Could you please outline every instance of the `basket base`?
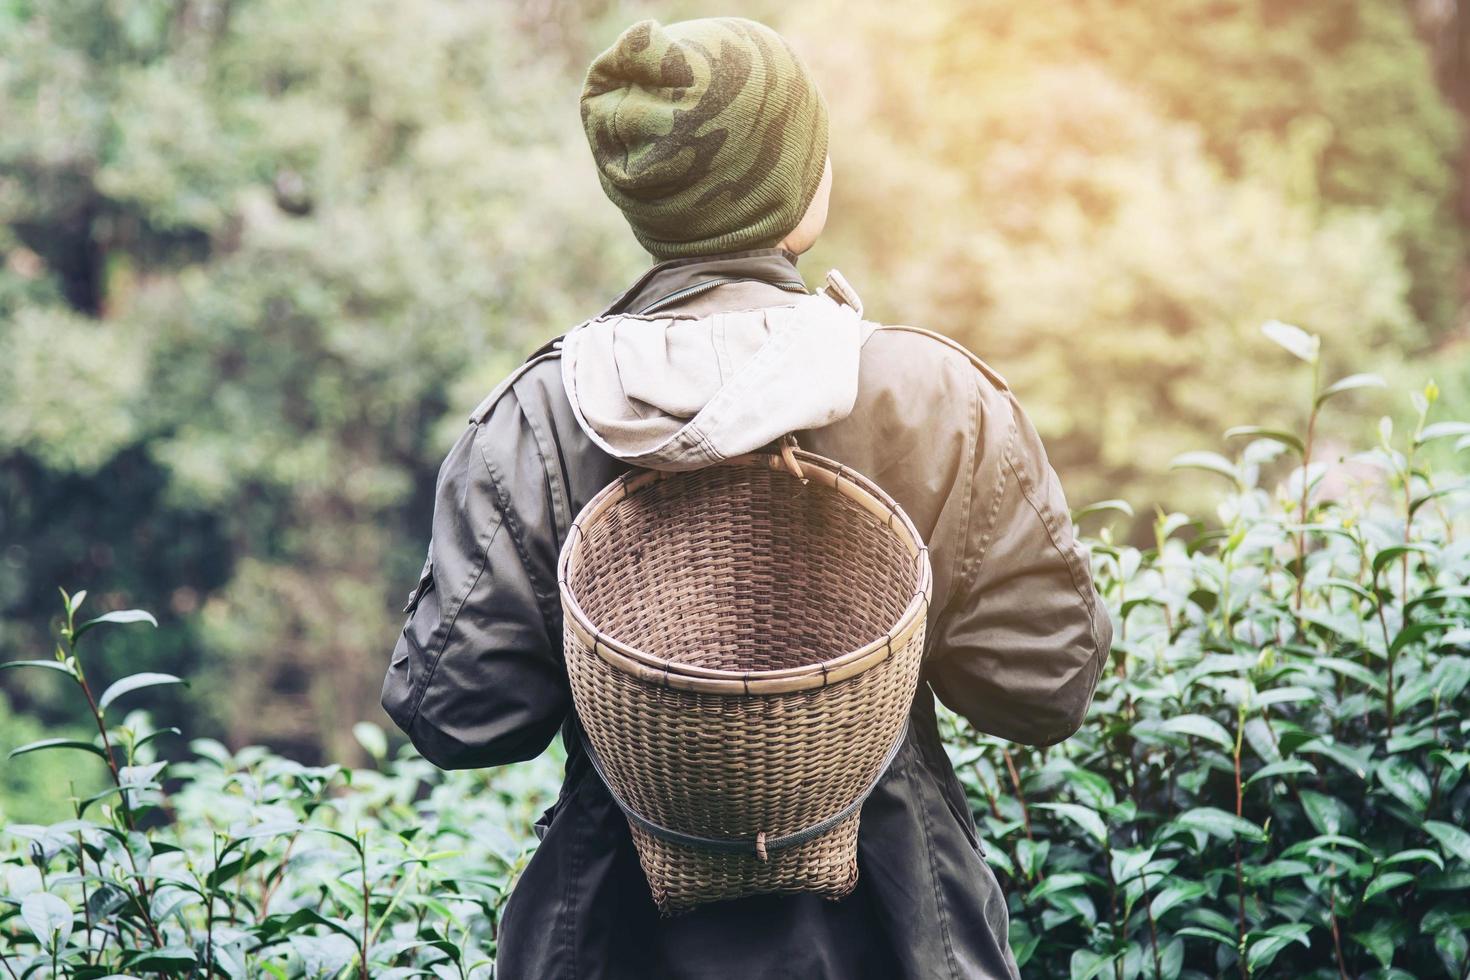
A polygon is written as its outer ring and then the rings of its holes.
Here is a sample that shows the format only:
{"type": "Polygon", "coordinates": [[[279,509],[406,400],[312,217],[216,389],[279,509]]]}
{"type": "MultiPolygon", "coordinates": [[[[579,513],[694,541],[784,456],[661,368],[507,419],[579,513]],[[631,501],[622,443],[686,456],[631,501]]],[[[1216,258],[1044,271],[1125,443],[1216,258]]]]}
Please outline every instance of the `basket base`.
{"type": "Polygon", "coordinates": [[[856,814],[810,841],[770,855],[766,862],[749,855],[715,853],[664,840],[630,824],[633,840],[654,901],[662,914],[669,917],[707,903],[771,893],[814,893],[835,901],[852,893],[857,881],[857,839],[860,814],[856,814]]]}

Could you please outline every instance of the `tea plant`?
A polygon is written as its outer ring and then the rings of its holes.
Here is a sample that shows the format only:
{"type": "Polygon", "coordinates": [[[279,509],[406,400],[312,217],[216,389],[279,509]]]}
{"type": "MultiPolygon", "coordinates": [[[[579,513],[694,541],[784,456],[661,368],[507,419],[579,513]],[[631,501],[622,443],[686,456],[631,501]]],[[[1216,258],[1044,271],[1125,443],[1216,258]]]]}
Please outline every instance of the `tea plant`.
{"type": "MultiPolygon", "coordinates": [[[[948,718],[948,741],[1012,908],[1012,943],[1025,976],[1087,978],[1323,977],[1470,978],[1470,710],[1470,537],[1458,521],[1470,484],[1436,478],[1424,460],[1435,449],[1470,447],[1470,424],[1430,420],[1437,391],[1417,393],[1409,432],[1381,422],[1376,447],[1341,459],[1318,444],[1316,420],[1343,393],[1383,383],[1366,374],[1323,385],[1315,338],[1277,323],[1267,333],[1313,369],[1302,434],[1246,426],[1226,433],[1242,447],[1233,457],[1203,452],[1180,456],[1175,466],[1221,479],[1224,495],[1214,524],[1160,512],[1146,549],[1116,541],[1105,526],[1092,543],[1098,583],[1116,623],[1115,647],[1084,729],[1062,745],[1035,750],[980,736],[948,718]]],[[[96,719],[95,739],[48,739],[15,749],[11,766],[38,752],[71,752],[108,771],[109,788],[74,802],[74,818],[51,826],[10,825],[0,835],[0,977],[491,977],[501,904],[532,847],[531,819],[555,794],[559,765],[555,758],[483,773],[441,773],[408,750],[391,759],[383,732],[363,723],[355,731],[377,768],[306,767],[254,747],[232,754],[212,740],[191,741],[187,761],[164,762],[159,747],[182,756],[177,729],[155,728],[141,712],[116,718],[128,694],[179,677],[138,673],[96,693],[86,675],[82,639],[95,628],[152,622],[142,611],[116,612],[79,622],[84,594],[65,597],[55,657],[0,666],[64,673],[96,719]]],[[[1084,525],[1128,506],[1113,500],[1078,513],[1084,525]]]]}
{"type": "Polygon", "coordinates": [[[354,734],[379,764],[377,771],[302,766],[254,746],[233,754],[211,739],[191,742],[193,761],[171,764],[156,758],[157,745],[180,734],[176,728],[153,728],[140,712],[114,723],[115,702],[146,686],[181,682],[168,674],[142,673],[123,678],[95,697],[78,651],[83,635],[103,624],[153,622],[147,613],[128,610],[77,623],[85,595],[65,596],[62,638],[53,659],[12,662],[0,667],[55,670],[70,678],[91,709],[99,733],[95,741],[49,739],[16,748],[10,757],[64,750],[99,756],[112,778],[108,790],[75,803],[75,818],[49,826],[6,826],[0,866],[0,967],[5,977],[245,976],[312,977],[488,976],[492,970],[498,909],[530,850],[532,817],[551,799],[557,776],[553,759],[488,773],[441,773],[410,751],[389,762],[386,737],[376,726],[361,723],[354,734]]]}
{"type": "Polygon", "coordinates": [[[1313,387],[1304,434],[1243,426],[1226,436],[1247,441],[1236,457],[1190,452],[1174,465],[1219,476],[1226,490],[1213,530],[1178,514],[1157,514],[1151,548],[1115,544],[1105,530],[1093,548],[1099,584],[1113,612],[1117,638],[1088,722],[1077,736],[1058,747],[1031,751],[952,727],[950,744],[1011,901],[1013,946],[1026,974],[1049,977],[1400,977],[1470,977],[1470,780],[1470,720],[1465,693],[1470,681],[1470,542],[1452,518],[1465,482],[1438,482],[1423,461],[1426,447],[1449,438],[1470,446],[1470,424],[1429,421],[1436,390],[1414,395],[1415,425],[1401,434],[1385,418],[1375,448],[1329,464],[1314,441],[1317,417],[1338,394],[1384,382],[1365,374],[1322,386],[1316,339],[1293,327],[1268,323],[1267,334],[1313,368],[1313,387]],[[1289,470],[1275,489],[1262,485],[1262,474],[1284,458],[1289,470]]]}

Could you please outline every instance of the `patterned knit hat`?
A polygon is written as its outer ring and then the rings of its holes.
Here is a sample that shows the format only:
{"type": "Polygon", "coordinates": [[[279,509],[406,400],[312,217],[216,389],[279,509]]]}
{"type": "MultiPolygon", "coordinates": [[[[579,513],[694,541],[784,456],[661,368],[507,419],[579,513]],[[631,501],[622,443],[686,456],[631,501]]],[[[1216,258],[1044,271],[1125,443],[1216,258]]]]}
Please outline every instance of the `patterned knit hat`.
{"type": "Polygon", "coordinates": [[[711,254],[773,246],[798,225],[823,178],[828,142],[827,108],[819,92],[789,44],[769,27],[741,18],[709,18],[662,26],[650,19],[631,26],[590,66],[581,98],[582,119],[605,193],[624,213],[640,243],[658,259],[711,254]]]}

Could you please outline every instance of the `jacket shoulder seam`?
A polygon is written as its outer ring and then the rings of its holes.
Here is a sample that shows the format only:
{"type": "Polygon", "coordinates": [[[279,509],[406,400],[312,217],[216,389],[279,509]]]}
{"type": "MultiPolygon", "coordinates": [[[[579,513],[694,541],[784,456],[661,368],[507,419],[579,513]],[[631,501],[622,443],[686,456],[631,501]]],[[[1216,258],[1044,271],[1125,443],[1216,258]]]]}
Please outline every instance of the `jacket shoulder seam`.
{"type": "MultiPolygon", "coordinates": [[[[547,590],[539,579],[525,543],[524,530],[514,512],[512,502],[496,465],[491,459],[479,437],[483,432],[483,426],[479,426],[482,431],[476,435],[475,443],[485,467],[497,508],[501,515],[501,523],[506,529],[524,571],[531,583],[543,624],[551,621],[548,612],[550,599],[556,595],[556,589],[547,590]]],[[[536,451],[544,479],[546,477],[545,462],[538,445],[536,451]]],[[[488,562],[488,553],[483,557],[488,562]]]]}
{"type": "Polygon", "coordinates": [[[1005,440],[1000,452],[1000,462],[997,468],[997,474],[990,496],[990,505],[986,513],[982,533],[975,552],[971,559],[967,577],[962,580],[968,590],[978,576],[980,567],[988,556],[989,545],[994,534],[1001,504],[1004,496],[1007,470],[1010,466],[1015,443],[1019,430],[1019,424],[1012,410],[1007,428],[1005,440]]]}
{"type": "Polygon", "coordinates": [[[479,404],[471,413],[468,419],[469,424],[482,424],[505,395],[510,392],[516,383],[533,368],[551,359],[560,359],[562,350],[558,347],[532,357],[523,363],[497,385],[479,404]]]}
{"type": "Polygon", "coordinates": [[[884,331],[912,333],[929,339],[952,351],[965,357],[970,363],[977,370],[999,390],[1009,392],[1009,387],[1003,376],[962,344],[940,333],[925,328],[908,325],[897,325],[879,324],[876,331],[884,331]]]}

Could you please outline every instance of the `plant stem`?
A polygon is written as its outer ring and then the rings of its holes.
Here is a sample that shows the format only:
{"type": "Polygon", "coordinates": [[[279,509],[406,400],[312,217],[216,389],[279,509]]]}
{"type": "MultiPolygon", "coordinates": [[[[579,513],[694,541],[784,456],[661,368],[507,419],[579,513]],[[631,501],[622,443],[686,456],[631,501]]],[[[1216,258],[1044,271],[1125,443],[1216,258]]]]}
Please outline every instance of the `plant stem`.
{"type": "MultiPolygon", "coordinates": [[[[1110,843],[1104,840],[1104,860],[1108,873],[1108,879],[1110,892],[1109,901],[1109,914],[1112,937],[1112,942],[1116,947],[1120,941],[1120,929],[1118,919],[1118,904],[1117,883],[1112,870],[1113,863],[1110,843]]],[[[1122,970],[1123,966],[1122,958],[1115,953],[1113,961],[1115,980],[1122,980],[1123,976],[1122,970]]]]}
{"type": "Polygon", "coordinates": [[[1009,750],[1002,748],[1003,756],[1021,808],[1025,832],[1028,840],[1034,841],[1026,800],[1023,793],[1018,773],[1009,750]]]}
{"type": "Polygon", "coordinates": [[[1387,664],[1386,715],[1386,737],[1392,738],[1395,712],[1394,699],[1394,666],[1395,656],[1392,650],[1392,641],[1383,608],[1383,603],[1381,597],[1375,597],[1375,607],[1384,639],[1387,664]]]}
{"type": "MultiPolygon", "coordinates": [[[[118,788],[124,825],[128,832],[134,831],[134,822],[127,790],[121,782],[119,769],[113,754],[111,741],[107,732],[103,713],[94,697],[76,652],[76,638],[69,625],[66,634],[76,677],[87,701],[102,740],[105,759],[114,784],[118,788]]],[[[165,945],[150,912],[150,894],[146,882],[142,877],[130,848],[125,847],[138,887],[137,905],[156,948],[162,949],[165,945]]]]}
{"type": "MultiPolygon", "coordinates": [[[[1239,836],[1234,839],[1234,858],[1237,883],[1239,964],[1242,976],[1247,976],[1245,961],[1245,948],[1247,928],[1246,922],[1245,893],[1239,836]]],[[[1243,707],[1239,715],[1233,755],[1236,802],[1235,812],[1237,817],[1243,819],[1243,788],[1241,774],[1241,760],[1245,712],[1243,707]]]]}
{"type": "MultiPolygon", "coordinates": [[[[1320,367],[1314,362],[1314,408],[1310,414],[1302,458],[1302,486],[1300,498],[1300,521],[1303,526],[1307,523],[1310,489],[1309,470],[1318,415],[1320,406],[1315,405],[1319,385],[1320,367]]],[[[1299,613],[1303,605],[1305,568],[1306,531],[1304,527],[1296,533],[1296,554],[1297,562],[1294,605],[1295,611],[1299,613]]]]}
{"type": "Polygon", "coordinates": [[[84,953],[83,957],[85,965],[91,965],[92,937],[93,927],[89,904],[89,894],[85,877],[85,854],[80,828],[76,834],[78,849],[78,871],[81,882],[86,941],[87,947],[84,953]]]}
{"type": "Polygon", "coordinates": [[[359,848],[360,866],[362,875],[363,897],[363,933],[360,963],[360,980],[369,980],[367,961],[370,938],[370,888],[368,878],[366,862],[366,842],[362,841],[359,848]]]}
{"type": "Polygon", "coordinates": [[[1144,907],[1146,912],[1149,929],[1150,942],[1155,972],[1154,980],[1162,980],[1161,962],[1158,948],[1156,923],[1151,908],[1151,903],[1148,899],[1148,886],[1146,872],[1140,871],[1140,880],[1143,890],[1144,907]]]}
{"type": "MultiPolygon", "coordinates": [[[[206,905],[206,980],[212,979],[214,967],[213,942],[214,909],[215,897],[213,888],[207,888],[206,905]]],[[[215,874],[218,875],[219,865],[219,837],[211,832],[211,844],[213,853],[215,874]]]]}
{"type": "Polygon", "coordinates": [[[1340,939],[1340,933],[1335,908],[1335,889],[1329,883],[1330,915],[1331,932],[1333,937],[1335,954],[1340,980],[1348,980],[1348,975],[1345,969],[1344,960],[1340,939]]]}

